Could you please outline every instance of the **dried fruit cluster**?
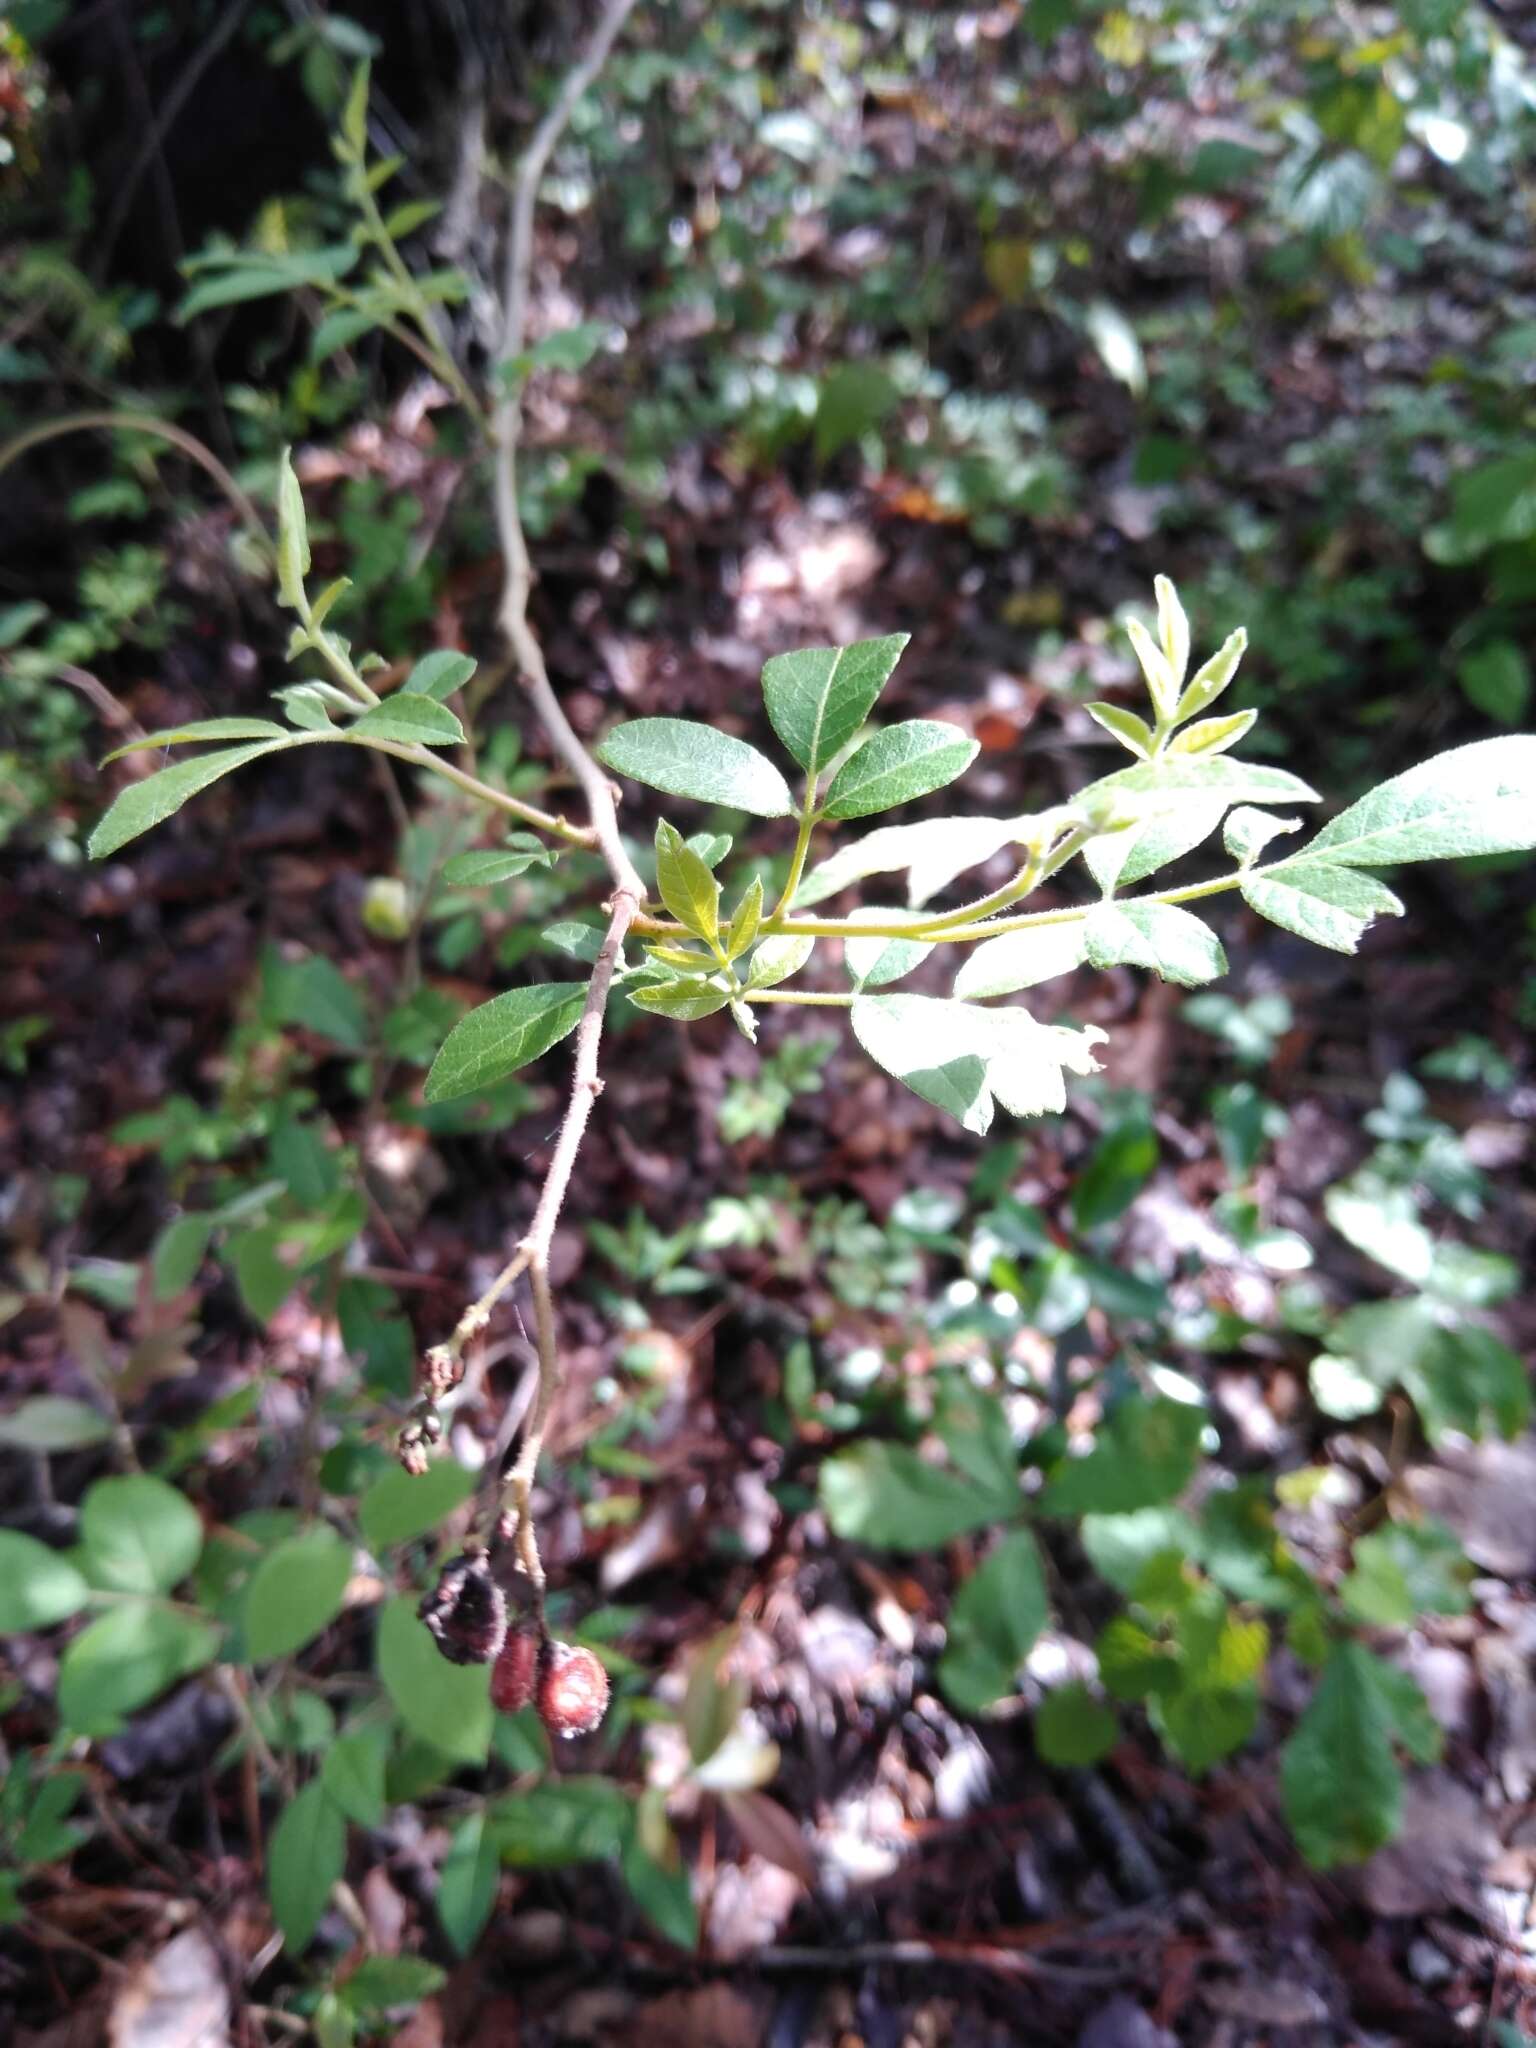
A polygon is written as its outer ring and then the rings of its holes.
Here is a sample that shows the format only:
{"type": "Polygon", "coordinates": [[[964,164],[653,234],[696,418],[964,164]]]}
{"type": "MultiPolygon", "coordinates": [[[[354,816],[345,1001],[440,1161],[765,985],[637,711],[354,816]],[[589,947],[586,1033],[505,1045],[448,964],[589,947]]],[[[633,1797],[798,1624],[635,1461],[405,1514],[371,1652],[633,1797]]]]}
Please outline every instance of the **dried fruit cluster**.
{"type": "Polygon", "coordinates": [[[505,1596],[493,1576],[486,1552],[475,1548],[445,1564],[433,1589],[424,1598],[418,1612],[444,1656],[457,1664],[492,1663],[491,1697],[498,1710],[512,1713],[532,1703],[551,1736],[570,1738],[597,1730],[609,1701],[609,1680],[601,1662],[590,1650],[548,1638],[541,1630],[523,1622],[509,1629],[505,1596]]]}

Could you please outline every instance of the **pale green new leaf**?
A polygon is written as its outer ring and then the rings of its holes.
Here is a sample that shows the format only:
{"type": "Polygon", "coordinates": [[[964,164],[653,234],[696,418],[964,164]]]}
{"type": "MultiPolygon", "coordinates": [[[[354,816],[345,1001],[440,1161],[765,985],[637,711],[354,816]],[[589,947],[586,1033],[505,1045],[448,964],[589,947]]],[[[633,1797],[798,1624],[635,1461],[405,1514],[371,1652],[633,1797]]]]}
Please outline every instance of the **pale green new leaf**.
{"type": "Polygon", "coordinates": [[[1099,886],[1106,893],[1141,880],[1196,848],[1218,828],[1227,807],[1225,798],[1184,797],[1176,808],[1155,814],[1123,830],[1111,832],[1087,842],[1082,857],[1099,886]]]}
{"type": "Polygon", "coordinates": [[[548,1050],[572,1031],[580,1017],[586,995],[586,984],[561,982],[511,990],[474,1009],[454,1027],[438,1053],[427,1078],[424,1095],[429,1102],[447,1101],[493,1085],[548,1050]]]}
{"type": "Polygon", "coordinates": [[[1152,762],[1134,764],[1088,786],[1075,801],[1081,806],[1090,796],[1100,802],[1113,799],[1133,816],[1150,816],[1163,811],[1181,810],[1191,798],[1201,796],[1223,800],[1225,804],[1317,802],[1319,794],[1290,771],[1230,759],[1226,755],[1196,756],[1168,754],[1152,762]]]}
{"type": "Polygon", "coordinates": [[[626,992],[632,1001],[643,1010],[683,1022],[697,1021],[722,1009],[731,999],[731,990],[711,980],[683,979],[631,987],[626,992]]]}
{"type": "MultiPolygon", "coordinates": [[[[873,935],[867,938],[848,937],[844,942],[844,960],[850,979],[859,987],[880,987],[902,979],[934,951],[932,942],[873,935]]],[[[878,924],[902,921],[901,911],[862,906],[852,913],[852,921],[878,924]]]]}
{"type": "Polygon", "coordinates": [[[1312,859],[1313,845],[1294,858],[1269,869],[1245,874],[1239,884],[1246,903],[1264,917],[1314,944],[1343,952],[1354,952],[1376,915],[1402,915],[1403,905],[1379,880],[1327,859],[1312,859]]]}
{"type": "Polygon", "coordinates": [[[363,712],[350,729],[350,735],[359,739],[382,740],[408,745],[442,746],[463,743],[465,735],[461,722],[451,710],[428,695],[401,692],[363,712]]]}
{"type": "Polygon", "coordinates": [[[1235,745],[1246,735],[1256,721],[1258,714],[1253,708],[1224,716],[1197,721],[1176,734],[1170,744],[1170,753],[1178,755],[1210,755],[1223,752],[1235,745]]]}
{"type": "Polygon", "coordinates": [[[727,959],[734,962],[754,944],[762,920],[764,907],[764,890],[761,877],[755,875],[742,897],[730,921],[724,944],[727,959]]]}
{"type": "Polygon", "coordinates": [[[666,792],[767,817],[790,816],[795,808],[789,787],[775,765],[749,744],[697,722],[666,717],[635,720],[616,728],[596,750],[598,760],[614,771],[666,792]]]}
{"type": "Polygon", "coordinates": [[[655,843],[658,888],[663,904],[686,930],[711,945],[718,939],[721,884],[709,867],[670,824],[663,819],[656,826],[655,843]]]}
{"type": "Polygon", "coordinates": [[[810,872],[802,881],[795,900],[797,909],[806,909],[869,875],[909,870],[909,902],[918,907],[968,869],[987,860],[1007,845],[1020,841],[1043,821],[1027,814],[1018,818],[947,818],[883,827],[842,849],[810,872]]]}
{"type": "Polygon", "coordinates": [[[1023,1009],[989,1010],[951,999],[914,995],[860,996],[851,1007],[851,1024],[860,1043],[879,1066],[980,1136],[992,1123],[994,1095],[1013,1115],[1028,1116],[1065,1107],[1064,1069],[1085,1074],[1097,1069],[1092,1049],[1105,1035],[1094,1026],[1081,1031],[1041,1024],[1023,1009]]]}
{"type": "Polygon", "coordinates": [[[1188,619],[1173,583],[1167,576],[1159,575],[1154,578],[1154,588],[1157,600],[1160,642],[1176,689],[1182,686],[1188,665],[1191,641],[1188,619]]]}
{"type": "Polygon", "coordinates": [[[104,858],[172,816],[194,795],[246,763],[298,743],[296,735],[286,735],[183,760],[121,791],[90,835],[88,850],[93,858],[104,858]]]}
{"type": "Polygon", "coordinates": [[[1166,980],[1188,987],[1200,986],[1227,973],[1227,959],[1219,940],[1199,918],[1173,904],[1133,903],[1096,905],[1085,920],[1084,941],[1088,963],[1100,968],[1122,963],[1148,968],[1166,980]]]}
{"type": "Polygon", "coordinates": [[[246,717],[221,717],[159,730],[129,741],[103,757],[103,766],[130,753],[159,747],[213,740],[285,739],[289,736],[285,728],[270,720],[246,717]]]}
{"type": "Polygon", "coordinates": [[[956,976],[953,992],[956,997],[978,999],[1007,994],[1042,983],[1078,968],[1086,958],[1085,918],[1077,917],[1071,921],[1021,929],[983,942],[968,956],[956,976]]]}
{"type": "Polygon", "coordinates": [[[909,720],[875,734],[854,752],[834,777],[823,808],[829,818],[844,820],[865,816],[917,798],[946,785],[967,768],[979,750],[978,744],[959,728],[940,720],[909,720]]]}
{"type": "Polygon", "coordinates": [[[803,969],[814,950],[815,940],[812,936],[778,934],[769,937],[758,944],[750,960],[746,982],[749,990],[773,987],[791,978],[803,969]]]}
{"type": "Polygon", "coordinates": [[[1536,847],[1536,735],[1515,735],[1471,743],[1434,757],[1377,788],[1325,825],[1298,858],[1325,854],[1330,862],[1356,866],[1525,851],[1536,847]]]}
{"type": "Polygon", "coordinates": [[[1227,638],[1222,647],[1197,672],[1179,698],[1175,714],[1176,721],[1182,723],[1207,709],[1227,688],[1236,672],[1247,644],[1247,629],[1239,628],[1227,638]]]}
{"type": "Polygon", "coordinates": [[[73,1564],[59,1552],[28,1534],[0,1529],[0,1635],[49,1629],[84,1607],[90,1594],[87,1582],[73,1564]]]}
{"type": "Polygon", "coordinates": [[[1139,620],[1133,618],[1128,622],[1127,631],[1142,669],[1157,718],[1162,722],[1173,715],[1178,693],[1178,683],[1165,655],[1139,620]]]}
{"type": "Polygon", "coordinates": [[[1090,716],[1142,760],[1151,759],[1154,743],[1151,728],[1137,714],[1107,702],[1094,701],[1085,706],[1090,716]]]}
{"type": "Polygon", "coordinates": [[[536,844],[528,847],[513,845],[495,848],[473,850],[450,858],[443,866],[441,877],[444,883],[453,886],[477,887],[490,886],[521,875],[534,865],[551,866],[551,856],[543,847],[536,844]]]}
{"type": "Polygon", "coordinates": [[[277,551],[278,579],[282,602],[288,607],[302,612],[305,604],[305,580],[311,565],[305,510],[301,490],[291,462],[291,450],[284,448],[279,461],[277,487],[278,544],[277,551]]]}
{"type": "Polygon", "coordinates": [[[1271,813],[1242,805],[1230,813],[1224,826],[1223,839],[1226,851],[1244,867],[1249,867],[1275,837],[1295,832],[1301,828],[1301,820],[1278,817],[1271,813]]]}
{"type": "Polygon", "coordinates": [[[771,658],[762,669],[762,692],[774,731],[801,768],[814,780],[831,762],[863,724],[911,636],[896,634],[840,648],[825,647],[807,648],[771,658]]]}

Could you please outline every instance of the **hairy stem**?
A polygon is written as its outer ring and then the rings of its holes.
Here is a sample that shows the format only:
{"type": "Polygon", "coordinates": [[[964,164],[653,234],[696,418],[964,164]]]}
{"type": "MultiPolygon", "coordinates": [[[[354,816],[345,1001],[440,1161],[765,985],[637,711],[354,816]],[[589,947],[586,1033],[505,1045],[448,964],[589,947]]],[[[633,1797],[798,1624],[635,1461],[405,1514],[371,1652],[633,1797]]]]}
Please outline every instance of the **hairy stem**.
{"type": "Polygon", "coordinates": [[[269,558],[274,550],[265,525],[254,504],[219,458],[197,437],[175,423],[156,415],[134,411],[86,410],[43,422],[18,434],[0,448],[0,475],[28,451],[53,439],[77,432],[94,430],[144,433],[169,442],[205,470],[218,486],[269,558]]]}

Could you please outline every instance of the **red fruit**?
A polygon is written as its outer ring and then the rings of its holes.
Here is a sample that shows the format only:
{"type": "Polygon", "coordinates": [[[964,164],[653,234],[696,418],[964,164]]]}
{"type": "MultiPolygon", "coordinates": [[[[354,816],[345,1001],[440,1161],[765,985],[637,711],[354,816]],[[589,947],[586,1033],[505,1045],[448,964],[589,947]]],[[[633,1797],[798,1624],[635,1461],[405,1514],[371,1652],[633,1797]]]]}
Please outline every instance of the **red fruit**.
{"type": "Polygon", "coordinates": [[[602,1722],[609,1699],[609,1681],[605,1669],[592,1651],[560,1642],[551,1642],[538,1687],[537,1704],[539,1715],[550,1734],[568,1738],[593,1732],[602,1722]]]}
{"type": "Polygon", "coordinates": [[[495,1707],[502,1712],[515,1713],[531,1703],[536,1689],[539,1663],[539,1638],[530,1631],[519,1628],[510,1633],[492,1671],[491,1698],[495,1707]]]}

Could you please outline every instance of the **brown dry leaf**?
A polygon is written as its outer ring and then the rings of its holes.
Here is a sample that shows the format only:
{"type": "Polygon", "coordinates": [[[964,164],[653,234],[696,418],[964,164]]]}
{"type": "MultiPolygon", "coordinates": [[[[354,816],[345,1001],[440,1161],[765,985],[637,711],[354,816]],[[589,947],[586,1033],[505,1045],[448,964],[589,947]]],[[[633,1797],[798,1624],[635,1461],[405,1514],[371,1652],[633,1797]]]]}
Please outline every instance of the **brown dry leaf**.
{"type": "Polygon", "coordinates": [[[1428,1770],[1410,1777],[1405,1793],[1402,1826],[1397,1839],[1379,1851],[1358,1873],[1358,1890],[1370,1910],[1385,1916],[1408,1916],[1460,1905],[1476,1911],[1484,1878],[1500,1848],[1496,1834],[1474,1791],[1445,1770],[1428,1770]]]}
{"type": "Polygon", "coordinates": [[[716,1984],[671,1992],[639,2011],[631,2037],[633,2048],[752,2048],[765,2038],[765,2016],[745,1997],[725,1984],[716,1984]]]}
{"type": "Polygon", "coordinates": [[[199,1928],[191,1926],[134,1969],[116,1995],[108,2026],[109,2048],[226,2048],[231,2041],[229,1994],[212,1940],[199,1928]]]}
{"type": "Polygon", "coordinates": [[[1536,1435],[1528,1434],[1511,1444],[1493,1440],[1441,1448],[1434,1464],[1415,1469],[1407,1475],[1408,1489],[1421,1507],[1445,1520],[1461,1539],[1468,1556],[1483,1569],[1514,1582],[1536,1575],[1536,1435]]]}
{"type": "Polygon", "coordinates": [[[724,1802],[748,1849],[796,1878],[809,1889],[814,1887],[817,1877],[816,1862],[800,1825],[780,1804],[758,1791],[746,1790],[725,1793],[724,1802]]]}

